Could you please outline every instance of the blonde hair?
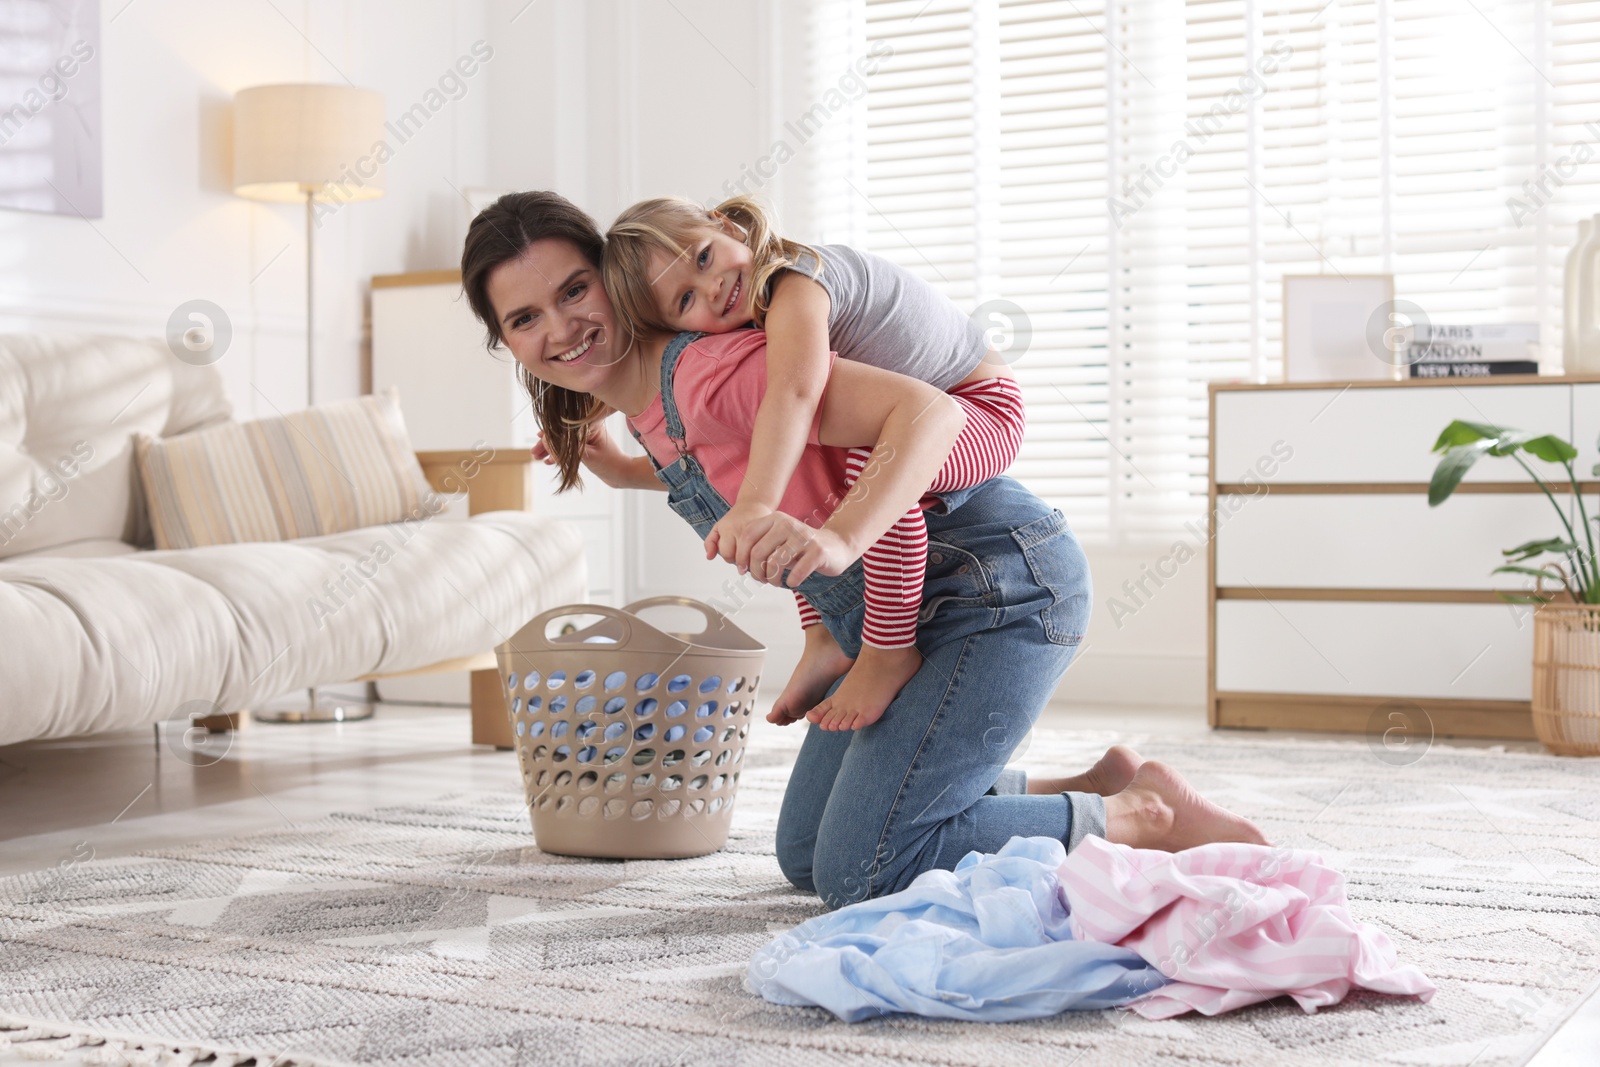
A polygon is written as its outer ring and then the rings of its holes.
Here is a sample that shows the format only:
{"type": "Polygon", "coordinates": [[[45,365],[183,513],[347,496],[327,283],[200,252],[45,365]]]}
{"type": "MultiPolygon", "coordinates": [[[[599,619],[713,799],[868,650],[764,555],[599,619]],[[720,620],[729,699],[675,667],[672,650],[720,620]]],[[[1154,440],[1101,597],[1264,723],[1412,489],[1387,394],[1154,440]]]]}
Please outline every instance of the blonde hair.
{"type": "Polygon", "coordinates": [[[659,271],[652,270],[650,259],[658,251],[678,258],[690,255],[692,245],[707,232],[722,232],[722,220],[732,223],[743,243],[751,249],[753,262],[750,284],[755,295],[754,314],[756,325],[763,325],[771,298],[770,283],[779,270],[795,266],[802,255],[810,255],[814,265],[812,277],[820,276],[821,260],[812,247],[776,235],[774,216],[758,201],[743,195],[726,200],[709,210],[684,197],[661,197],[641,201],[621,213],[606,234],[602,278],[616,314],[628,332],[637,337],[656,330],[674,331],[660,313],[651,284],[659,271]]]}

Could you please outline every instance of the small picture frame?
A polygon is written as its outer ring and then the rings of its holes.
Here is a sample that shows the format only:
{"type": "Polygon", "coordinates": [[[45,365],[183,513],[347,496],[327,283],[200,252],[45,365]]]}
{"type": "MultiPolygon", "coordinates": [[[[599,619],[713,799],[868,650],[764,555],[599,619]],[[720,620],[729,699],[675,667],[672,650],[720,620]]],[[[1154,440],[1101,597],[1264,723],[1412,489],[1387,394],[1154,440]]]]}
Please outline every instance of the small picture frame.
{"type": "Polygon", "coordinates": [[[1393,274],[1283,275],[1282,329],[1283,347],[1283,380],[1290,382],[1337,382],[1396,379],[1403,368],[1383,348],[1389,322],[1386,310],[1394,304],[1393,274]]]}

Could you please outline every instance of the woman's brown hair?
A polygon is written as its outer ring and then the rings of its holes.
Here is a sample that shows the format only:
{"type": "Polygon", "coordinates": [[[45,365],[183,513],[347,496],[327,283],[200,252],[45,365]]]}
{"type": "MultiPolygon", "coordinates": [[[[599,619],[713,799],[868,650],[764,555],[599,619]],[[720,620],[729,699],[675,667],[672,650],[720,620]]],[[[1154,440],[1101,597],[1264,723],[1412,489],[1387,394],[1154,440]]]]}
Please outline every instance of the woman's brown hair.
{"type": "Polygon", "coordinates": [[[675,330],[661,316],[650,283],[659,272],[651,268],[650,257],[656,252],[685,257],[707,231],[719,231],[724,221],[732,224],[741,240],[751,249],[753,261],[750,283],[755,294],[754,322],[762,327],[771,300],[770,283],[779,270],[795,266],[804,255],[811,259],[814,273],[820,273],[821,260],[809,246],[783,238],[776,233],[774,216],[758,201],[748,196],[735,196],[709,210],[694,201],[680,197],[660,197],[639,202],[621,213],[606,233],[604,259],[604,276],[607,292],[624,329],[636,335],[656,330],[675,330]]]}
{"type": "MultiPolygon", "coordinates": [[[[505,194],[478,214],[472,221],[465,240],[461,264],[462,285],[469,304],[486,331],[486,348],[492,350],[504,342],[501,326],[487,290],[490,274],[502,264],[519,259],[533,242],[550,238],[570,240],[597,272],[602,266],[603,239],[593,219],[561,195],[546,190],[505,194]]],[[[591,426],[608,412],[596,397],[543,383],[519,363],[517,376],[532,399],[533,410],[560,473],[558,493],[582,485],[580,461],[591,426]]]]}

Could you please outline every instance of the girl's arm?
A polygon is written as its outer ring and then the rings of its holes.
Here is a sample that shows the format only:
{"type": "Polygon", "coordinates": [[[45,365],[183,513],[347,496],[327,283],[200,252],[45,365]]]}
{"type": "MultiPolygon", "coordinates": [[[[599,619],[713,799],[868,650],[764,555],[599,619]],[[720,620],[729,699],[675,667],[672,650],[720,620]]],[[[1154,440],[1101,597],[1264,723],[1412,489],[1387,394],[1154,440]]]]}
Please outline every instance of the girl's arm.
{"type": "Polygon", "coordinates": [[[766,320],[766,389],[755,417],[745,474],[729,511],[716,525],[706,540],[707,558],[719,554],[733,562],[743,548],[748,555],[747,530],[751,522],[777,509],[805,447],[814,418],[829,379],[830,351],[827,322],[830,306],[829,295],[816,281],[791,270],[778,274],[766,320]]]}
{"type": "Polygon", "coordinates": [[[921,499],[944,464],[964,424],[965,416],[955,399],[924,382],[864,364],[843,360],[835,361],[823,402],[819,437],[821,444],[838,447],[875,446],[861,477],[820,529],[815,529],[780,512],[752,525],[753,544],[747,557],[735,561],[763,580],[776,582],[784,567],[789,569],[788,584],[795,587],[811,573],[839,574],[860,556],[921,499]]]}

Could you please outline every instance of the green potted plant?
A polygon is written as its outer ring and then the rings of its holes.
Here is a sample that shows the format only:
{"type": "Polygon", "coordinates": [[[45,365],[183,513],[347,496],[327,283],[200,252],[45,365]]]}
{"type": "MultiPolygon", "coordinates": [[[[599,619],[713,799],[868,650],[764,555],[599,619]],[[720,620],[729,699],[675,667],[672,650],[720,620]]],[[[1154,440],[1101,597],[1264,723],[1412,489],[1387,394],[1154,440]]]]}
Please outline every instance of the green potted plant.
{"type": "Polygon", "coordinates": [[[1600,755],[1600,557],[1596,551],[1597,532],[1585,506],[1574,464],[1579,452],[1572,444],[1552,434],[1538,434],[1457,419],[1444,429],[1432,449],[1442,455],[1429,483],[1429,504],[1436,507],[1452,495],[1469,469],[1483,456],[1514,458],[1549,500],[1562,526],[1564,536],[1534,540],[1503,550],[1504,562],[1491,572],[1527,575],[1538,579],[1533,592],[1501,595],[1507,601],[1538,604],[1534,626],[1533,718],[1536,735],[1553,752],[1576,755],[1600,755]],[[1564,468],[1566,479],[1562,492],[1576,501],[1576,527],[1550,485],[1528,461],[1528,457],[1564,468]]]}

